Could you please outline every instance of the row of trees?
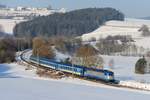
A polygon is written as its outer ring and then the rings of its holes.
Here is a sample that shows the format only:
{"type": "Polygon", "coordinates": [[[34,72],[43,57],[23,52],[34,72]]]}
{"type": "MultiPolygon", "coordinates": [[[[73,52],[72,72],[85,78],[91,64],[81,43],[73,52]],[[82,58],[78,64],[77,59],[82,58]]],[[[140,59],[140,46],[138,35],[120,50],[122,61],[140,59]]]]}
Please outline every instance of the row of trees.
{"type": "MultiPolygon", "coordinates": [[[[138,46],[134,44],[134,41],[131,36],[125,35],[126,36],[121,35],[123,36],[119,35],[115,35],[117,36],[107,36],[109,37],[99,39],[99,41],[98,41],[95,40],[96,43],[97,41],[96,45],[96,46],[99,50],[100,53],[106,55],[115,55],[130,56],[141,56],[145,54],[143,53],[149,51],[149,49],[145,48],[141,47],[143,46],[138,46]]],[[[91,39],[93,40],[95,39],[91,39]]]]}
{"type": "Polygon", "coordinates": [[[4,35],[3,37],[0,37],[0,63],[9,62],[11,62],[15,60],[15,54],[17,51],[21,51],[27,49],[27,48],[31,48],[32,44],[31,42],[24,38],[16,38],[12,36],[8,35],[4,35]]]}
{"type": "Polygon", "coordinates": [[[100,57],[99,53],[93,46],[89,45],[85,45],[78,41],[78,40],[82,41],[79,39],[74,39],[76,40],[69,38],[71,39],[66,39],[65,37],[51,38],[47,38],[37,37],[33,39],[33,55],[43,57],[50,58],[54,59],[56,50],[63,53],[71,53],[69,54],[73,56],[70,60],[68,57],[65,61],[64,59],[64,63],[74,64],[76,65],[80,65],[88,67],[99,68],[103,68],[103,61],[102,57],[100,57]]]}
{"type": "Polygon", "coordinates": [[[124,50],[128,47],[128,43],[132,41],[133,41],[131,37],[129,36],[122,36],[119,35],[115,36],[109,36],[103,39],[104,38],[99,39],[98,43],[96,45],[98,48],[100,53],[103,54],[107,55],[114,54],[119,52],[126,51],[124,50]]]}

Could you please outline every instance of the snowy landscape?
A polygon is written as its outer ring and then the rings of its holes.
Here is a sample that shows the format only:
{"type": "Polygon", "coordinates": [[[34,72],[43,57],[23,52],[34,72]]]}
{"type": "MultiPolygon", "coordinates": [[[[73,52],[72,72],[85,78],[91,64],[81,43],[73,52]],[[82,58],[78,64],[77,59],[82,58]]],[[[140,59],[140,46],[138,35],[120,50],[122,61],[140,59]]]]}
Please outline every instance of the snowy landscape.
{"type": "MultiPolygon", "coordinates": [[[[32,99],[41,100],[50,100],[48,99],[57,100],[61,99],[72,100],[90,100],[92,99],[97,100],[101,99],[106,100],[111,99],[115,99],[120,100],[118,99],[127,100],[132,100],[134,99],[139,100],[143,99],[145,100],[149,100],[150,94],[150,93],[145,91],[135,90],[123,88],[118,88],[101,84],[96,83],[82,80],[74,78],[65,78],[57,80],[55,79],[43,78],[36,75],[35,69],[29,70],[25,70],[27,66],[21,65],[16,64],[18,63],[12,63],[10,64],[1,64],[0,67],[0,84],[1,82],[0,89],[0,97],[4,100],[28,100],[34,100],[32,99]],[[71,94],[67,98],[65,97],[69,94],[71,94]],[[107,92],[107,96],[105,95],[107,92]]],[[[143,75],[138,75],[134,73],[134,66],[139,57],[133,57],[113,56],[103,56],[105,65],[105,69],[109,69],[108,64],[109,60],[113,58],[114,60],[114,65],[115,63],[114,69],[111,70],[115,72],[115,78],[122,81],[123,82],[133,82],[130,85],[136,82],[143,82],[150,83],[150,76],[149,74],[143,75]]],[[[6,24],[2,24],[5,29],[10,33],[12,28],[8,27],[6,27],[7,25],[6,24]]],[[[62,54],[58,54],[57,57],[60,58],[65,56],[62,54]]],[[[31,53],[30,51],[26,56],[27,59],[31,53]]],[[[3,22],[3,20],[0,21],[3,22]]]]}
{"type": "MultiPolygon", "coordinates": [[[[21,52],[17,52],[15,57],[16,61],[8,63],[0,64],[0,100],[62,100],[111,100],[149,100],[150,96],[150,73],[142,74],[135,74],[135,66],[137,62],[142,56],[137,55],[133,56],[123,56],[116,53],[108,55],[106,54],[100,55],[103,59],[104,69],[114,72],[115,80],[119,81],[119,87],[104,84],[82,79],[76,78],[71,76],[58,79],[55,79],[47,77],[42,77],[37,74],[38,67],[32,66],[21,60],[20,55],[23,52],[19,51],[21,52]],[[110,67],[110,62],[112,59],[113,66],[110,67]]],[[[149,41],[150,43],[150,37],[146,37],[142,36],[142,32],[138,30],[145,24],[150,30],[150,20],[139,19],[129,18],[125,18],[125,21],[120,21],[112,20],[107,22],[92,32],[86,33],[81,36],[83,41],[88,41],[88,43],[91,38],[95,38],[97,40],[111,36],[121,35],[122,36],[126,36],[130,35],[134,41],[132,44],[135,44],[137,47],[145,49],[142,51],[136,50],[142,54],[144,54],[150,50],[149,41]]],[[[2,27],[4,32],[9,34],[13,34],[13,30],[16,24],[21,22],[28,21],[25,19],[0,19],[0,24],[2,27]]],[[[60,62],[72,57],[69,53],[63,53],[57,50],[55,46],[51,46],[55,53],[55,60],[60,62]]],[[[22,56],[28,61],[30,61],[30,56],[33,54],[31,49],[22,56]]],[[[40,14],[45,16],[53,13],[48,10],[43,8],[40,14]],[[46,14],[43,14],[43,10],[44,12],[46,14]]],[[[65,13],[65,9],[60,9],[57,11],[65,13]]],[[[96,48],[96,46],[93,42],[89,42],[93,45],[92,46],[96,48]]],[[[36,14],[35,9],[31,10],[35,12],[36,14]]],[[[16,10],[15,13],[21,10],[16,10]]],[[[9,14],[13,13],[10,10],[9,14]]],[[[19,44],[16,45],[19,46],[19,44]]],[[[26,11],[29,12],[31,11],[26,11]]]]}

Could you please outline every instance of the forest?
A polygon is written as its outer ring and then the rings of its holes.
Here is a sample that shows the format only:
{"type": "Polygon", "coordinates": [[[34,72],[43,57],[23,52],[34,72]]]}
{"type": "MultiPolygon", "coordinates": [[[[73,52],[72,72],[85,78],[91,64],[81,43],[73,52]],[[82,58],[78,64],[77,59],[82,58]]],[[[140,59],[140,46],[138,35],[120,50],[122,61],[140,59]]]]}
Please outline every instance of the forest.
{"type": "Polygon", "coordinates": [[[91,32],[98,28],[99,26],[103,24],[107,21],[112,20],[124,20],[124,14],[117,10],[112,8],[85,8],[87,9],[83,9],[72,11],[65,13],[57,13],[47,16],[38,17],[32,20],[31,20],[17,24],[13,31],[14,31],[14,35],[17,37],[30,37],[43,36],[47,37],[48,36],[79,36],[85,33],[91,32]]]}

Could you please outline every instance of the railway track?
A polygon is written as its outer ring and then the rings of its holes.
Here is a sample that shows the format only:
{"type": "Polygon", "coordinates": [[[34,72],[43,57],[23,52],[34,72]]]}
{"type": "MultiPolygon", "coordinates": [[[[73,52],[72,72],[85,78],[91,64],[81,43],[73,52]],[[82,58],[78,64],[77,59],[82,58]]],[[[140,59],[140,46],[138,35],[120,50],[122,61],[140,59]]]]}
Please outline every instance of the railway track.
{"type": "Polygon", "coordinates": [[[84,80],[91,81],[96,83],[100,83],[101,84],[115,87],[120,88],[124,88],[138,90],[150,91],[150,90],[141,89],[133,87],[127,86],[123,86],[119,84],[119,80],[116,80],[115,84],[114,82],[108,82],[101,80],[90,79],[85,77],[78,76],[74,74],[72,74],[65,72],[60,71],[50,68],[45,67],[40,65],[40,66],[36,64],[30,62],[24,58],[24,54],[30,51],[28,50],[24,50],[26,51],[23,51],[20,55],[21,60],[28,64],[33,66],[37,68],[37,67],[45,70],[50,70],[54,72],[60,72],[64,74],[66,78],[66,76],[72,76],[74,78],[78,78],[84,80]]]}

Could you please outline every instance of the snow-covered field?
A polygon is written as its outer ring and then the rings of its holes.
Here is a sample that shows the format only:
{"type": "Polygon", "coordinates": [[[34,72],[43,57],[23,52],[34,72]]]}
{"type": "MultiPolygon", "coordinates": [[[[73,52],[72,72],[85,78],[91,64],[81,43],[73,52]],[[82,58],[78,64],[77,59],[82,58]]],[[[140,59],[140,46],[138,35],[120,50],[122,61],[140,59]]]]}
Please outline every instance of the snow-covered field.
{"type": "Polygon", "coordinates": [[[79,79],[74,79],[70,78],[57,80],[51,79],[41,78],[36,75],[35,75],[34,71],[29,71],[31,70],[24,71],[25,67],[14,63],[12,64],[0,64],[0,96],[1,100],[111,100],[135,100],[133,99],[140,100],[149,100],[150,96],[150,92],[141,91],[128,89],[117,88],[100,84],[81,80],[79,79]]]}
{"type": "Polygon", "coordinates": [[[137,61],[140,58],[138,57],[132,57],[116,56],[103,56],[104,60],[104,63],[105,69],[112,70],[115,74],[115,78],[116,80],[120,80],[120,85],[130,86],[131,87],[143,89],[148,90],[150,90],[150,74],[146,74],[142,75],[138,74],[135,74],[135,65],[137,61]],[[113,69],[109,67],[109,63],[111,59],[112,60],[113,58],[114,63],[114,67],[113,69]]]}
{"type": "Polygon", "coordinates": [[[146,38],[141,36],[141,32],[137,31],[143,26],[141,25],[147,25],[150,29],[150,20],[134,19],[128,19],[128,18],[124,20],[126,21],[109,21],[105,23],[105,24],[94,31],[93,32],[82,35],[83,40],[88,40],[93,37],[97,38],[95,39],[104,38],[110,35],[112,36],[119,35],[131,35],[132,37],[133,39],[134,37],[135,43],[136,45],[140,47],[149,48],[150,48],[149,42],[147,41],[150,41],[150,37],[148,37],[146,38]]]}
{"type": "Polygon", "coordinates": [[[0,24],[3,28],[4,32],[11,34],[13,34],[13,29],[17,23],[19,23],[23,21],[24,21],[26,20],[22,20],[8,19],[0,19],[0,24]]]}
{"type": "MultiPolygon", "coordinates": [[[[132,57],[118,56],[103,56],[105,64],[106,65],[104,65],[106,69],[108,69],[114,71],[115,73],[116,78],[120,80],[136,80],[134,79],[144,76],[145,78],[143,79],[147,79],[145,76],[147,75],[140,75],[134,74],[135,63],[136,63],[139,58],[140,57],[132,57]],[[114,61],[114,69],[110,69],[109,66],[109,62],[112,58],[114,61]]],[[[150,77],[148,80],[150,81],[150,77]]]]}

